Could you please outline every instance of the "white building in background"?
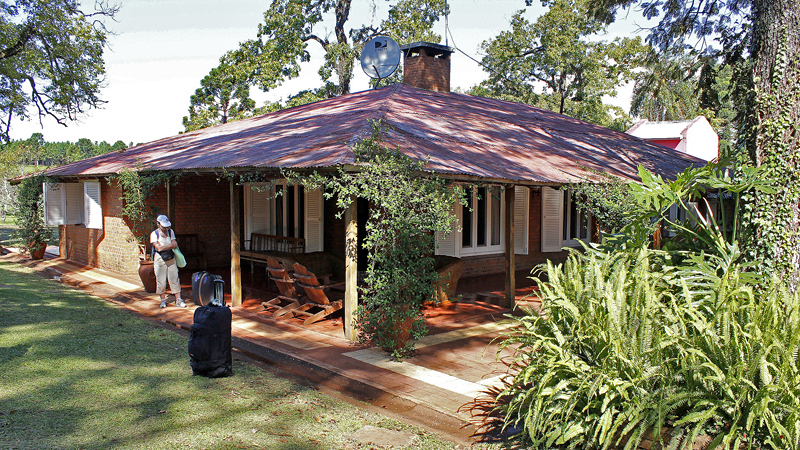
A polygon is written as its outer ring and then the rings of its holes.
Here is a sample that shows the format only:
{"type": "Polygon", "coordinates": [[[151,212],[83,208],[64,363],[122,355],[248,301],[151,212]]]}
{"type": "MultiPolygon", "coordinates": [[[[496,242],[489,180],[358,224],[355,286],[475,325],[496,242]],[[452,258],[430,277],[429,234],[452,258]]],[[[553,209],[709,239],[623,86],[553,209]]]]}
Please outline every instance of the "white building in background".
{"type": "Polygon", "coordinates": [[[692,120],[680,121],[651,122],[646,119],[640,121],[625,132],[629,134],[676,150],[708,161],[715,160],[718,156],[719,139],[718,135],[704,116],[699,116],[692,120]]]}

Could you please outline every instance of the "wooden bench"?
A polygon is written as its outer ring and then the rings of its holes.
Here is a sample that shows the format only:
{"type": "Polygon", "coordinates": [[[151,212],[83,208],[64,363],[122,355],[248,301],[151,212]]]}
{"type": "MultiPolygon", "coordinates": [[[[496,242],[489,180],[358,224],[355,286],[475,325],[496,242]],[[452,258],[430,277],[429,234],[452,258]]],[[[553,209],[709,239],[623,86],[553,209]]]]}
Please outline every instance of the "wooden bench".
{"type": "Polygon", "coordinates": [[[207,270],[207,262],[205,244],[199,239],[197,234],[176,234],[176,238],[179,248],[183,254],[187,261],[187,268],[189,265],[189,259],[198,259],[198,263],[201,260],[203,264],[203,270],[207,270]]]}
{"type": "Polygon", "coordinates": [[[277,254],[301,254],[305,252],[305,240],[300,238],[272,235],[260,233],[252,233],[249,240],[244,241],[247,243],[246,248],[240,251],[240,259],[250,261],[251,271],[251,281],[253,275],[255,263],[266,263],[269,256],[274,256],[277,254]]]}

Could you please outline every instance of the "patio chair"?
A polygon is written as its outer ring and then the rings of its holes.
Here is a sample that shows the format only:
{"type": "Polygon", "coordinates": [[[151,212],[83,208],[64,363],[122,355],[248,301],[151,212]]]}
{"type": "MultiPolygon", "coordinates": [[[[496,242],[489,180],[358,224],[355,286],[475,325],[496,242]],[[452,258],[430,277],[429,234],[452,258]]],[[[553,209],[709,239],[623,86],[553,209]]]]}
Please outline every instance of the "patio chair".
{"type": "Polygon", "coordinates": [[[274,282],[278,288],[280,295],[268,301],[261,303],[267,312],[274,309],[273,317],[277,318],[290,313],[301,306],[299,300],[294,284],[295,280],[291,278],[284,266],[272,257],[266,257],[267,267],[267,272],[268,278],[274,282]]]}
{"type": "Polygon", "coordinates": [[[314,274],[301,264],[295,262],[294,267],[295,271],[293,275],[296,280],[296,284],[303,289],[306,295],[306,302],[292,312],[296,315],[303,315],[307,317],[304,322],[304,325],[309,325],[324,318],[337,311],[343,307],[342,300],[329,301],[328,292],[333,288],[344,288],[344,283],[329,285],[322,285],[314,274]],[[312,309],[317,312],[311,312],[312,309]]]}

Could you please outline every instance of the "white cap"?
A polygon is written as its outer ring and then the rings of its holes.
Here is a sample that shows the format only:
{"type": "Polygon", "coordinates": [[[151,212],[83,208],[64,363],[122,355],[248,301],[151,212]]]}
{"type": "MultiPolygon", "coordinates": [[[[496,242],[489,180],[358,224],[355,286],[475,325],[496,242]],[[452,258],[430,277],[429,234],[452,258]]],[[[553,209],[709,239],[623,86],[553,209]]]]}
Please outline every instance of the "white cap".
{"type": "Polygon", "coordinates": [[[170,221],[166,215],[159,215],[156,219],[156,220],[161,226],[166,227],[170,227],[171,225],[170,221]]]}

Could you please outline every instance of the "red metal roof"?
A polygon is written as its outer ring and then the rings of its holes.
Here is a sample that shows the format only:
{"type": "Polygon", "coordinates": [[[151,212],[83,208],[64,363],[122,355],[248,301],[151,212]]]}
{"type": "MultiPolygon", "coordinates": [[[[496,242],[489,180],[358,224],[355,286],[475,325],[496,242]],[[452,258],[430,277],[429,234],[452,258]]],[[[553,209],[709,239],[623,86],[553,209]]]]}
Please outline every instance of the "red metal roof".
{"type": "Polygon", "coordinates": [[[565,183],[585,178],[587,168],[638,181],[637,164],[665,177],[672,178],[691,165],[700,166],[704,161],[632,136],[527,105],[455,93],[440,93],[397,84],[385,88],[352,94],[158,140],[116,152],[91,158],[49,170],[48,175],[59,177],[104,176],[141,165],[156,170],[190,170],[254,168],[324,168],[353,163],[355,158],[349,146],[370,134],[369,119],[382,119],[387,126],[384,145],[400,148],[409,155],[430,158],[429,167],[437,173],[458,178],[464,176],[532,183],[565,183]]]}

